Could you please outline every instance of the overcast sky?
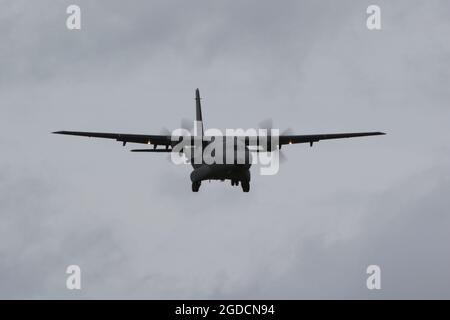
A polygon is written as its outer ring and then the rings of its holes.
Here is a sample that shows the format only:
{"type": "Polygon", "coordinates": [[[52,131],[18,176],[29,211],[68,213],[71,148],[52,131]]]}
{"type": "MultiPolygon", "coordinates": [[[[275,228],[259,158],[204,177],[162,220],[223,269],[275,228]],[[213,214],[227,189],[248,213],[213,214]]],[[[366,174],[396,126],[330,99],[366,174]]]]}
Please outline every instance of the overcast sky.
{"type": "Polygon", "coordinates": [[[78,0],[82,13],[82,30],[69,32],[66,27],[66,7],[75,1],[38,0],[1,0],[0,21],[0,298],[363,298],[450,298],[450,107],[450,3],[446,0],[307,1],[291,0],[196,1],[135,1],[78,0]],[[172,165],[163,154],[135,154],[114,141],[50,135],[53,130],[75,130],[159,134],[162,128],[176,129],[182,118],[194,118],[194,89],[201,89],[205,128],[249,128],[271,116],[279,129],[290,127],[297,134],[360,131],[386,131],[387,136],[320,142],[313,146],[297,145],[283,148],[288,159],[276,176],[259,176],[257,167],[252,168],[251,190],[248,194],[228,183],[204,182],[198,194],[192,193],[189,176],[191,168],[172,165]],[[65,288],[67,265],[78,264],[82,270],[82,291],[70,291],[65,288]],[[381,6],[382,31],[369,31],[366,27],[366,7],[372,3],[381,6]],[[366,288],[366,267],[372,264],[381,266],[382,289],[370,291],[366,288]]]}

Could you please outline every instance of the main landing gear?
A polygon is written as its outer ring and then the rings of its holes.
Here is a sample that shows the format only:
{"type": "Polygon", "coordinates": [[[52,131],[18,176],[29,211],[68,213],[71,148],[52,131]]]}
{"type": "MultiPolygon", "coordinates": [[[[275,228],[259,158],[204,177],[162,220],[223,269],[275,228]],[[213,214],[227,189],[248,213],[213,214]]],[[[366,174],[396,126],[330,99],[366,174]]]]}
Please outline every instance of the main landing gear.
{"type": "MultiPolygon", "coordinates": [[[[250,182],[245,180],[243,181],[241,181],[241,185],[243,192],[249,192],[250,188],[250,182]]],[[[234,186],[238,186],[239,184],[239,180],[231,180],[231,185],[234,186]]]]}
{"type": "MultiPolygon", "coordinates": [[[[239,183],[241,183],[241,185],[243,192],[249,192],[250,190],[250,182],[247,180],[242,181],[236,180],[231,180],[231,185],[234,186],[239,186],[239,183]]],[[[201,185],[201,181],[197,181],[199,182],[193,182],[192,185],[192,191],[194,192],[198,192],[201,185]]]]}
{"type": "Polygon", "coordinates": [[[250,182],[248,181],[242,181],[241,184],[243,192],[249,192],[250,188],[250,182]]]}
{"type": "Polygon", "coordinates": [[[193,182],[192,185],[192,191],[194,192],[198,192],[200,187],[201,183],[200,181],[196,182],[193,182]]]}

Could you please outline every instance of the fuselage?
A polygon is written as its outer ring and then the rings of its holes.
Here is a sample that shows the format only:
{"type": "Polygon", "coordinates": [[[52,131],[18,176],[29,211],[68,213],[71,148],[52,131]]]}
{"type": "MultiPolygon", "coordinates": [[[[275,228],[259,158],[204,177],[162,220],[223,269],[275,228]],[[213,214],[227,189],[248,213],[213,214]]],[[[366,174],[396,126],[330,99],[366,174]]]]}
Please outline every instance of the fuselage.
{"type": "Polygon", "coordinates": [[[252,162],[252,156],[248,147],[241,143],[239,141],[231,145],[223,144],[215,147],[210,144],[205,145],[201,154],[199,153],[195,156],[191,157],[191,164],[194,169],[190,176],[192,182],[200,182],[206,180],[230,180],[234,182],[250,181],[250,169],[252,162]],[[218,151],[223,150],[221,153],[218,151]]]}

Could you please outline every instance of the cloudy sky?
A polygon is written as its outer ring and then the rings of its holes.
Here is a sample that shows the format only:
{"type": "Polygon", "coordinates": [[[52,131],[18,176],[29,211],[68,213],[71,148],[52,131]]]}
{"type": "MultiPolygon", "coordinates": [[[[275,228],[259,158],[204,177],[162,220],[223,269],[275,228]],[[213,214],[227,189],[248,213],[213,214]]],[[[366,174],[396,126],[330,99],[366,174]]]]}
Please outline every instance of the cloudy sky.
{"type": "Polygon", "coordinates": [[[75,1],[37,0],[0,0],[0,34],[0,298],[290,298],[450,298],[450,105],[450,3],[446,0],[307,1],[289,0],[199,1],[147,1],[77,0],[82,12],[82,30],[66,30],[66,8],[75,1]],[[164,155],[135,154],[114,141],[50,135],[53,130],[75,130],[158,134],[162,128],[178,128],[181,118],[194,118],[194,89],[201,88],[205,126],[211,128],[248,128],[271,116],[279,129],[290,127],[297,134],[381,130],[388,136],[321,142],[310,148],[306,144],[285,148],[287,159],[276,176],[260,176],[254,167],[250,194],[227,183],[203,183],[199,194],[192,194],[189,177],[191,168],[172,165],[164,155]],[[78,264],[82,270],[82,291],[70,291],[65,288],[67,265],[78,264]],[[382,31],[369,31],[366,27],[366,7],[372,3],[381,6],[382,31]],[[373,263],[381,267],[382,290],[366,289],[366,268],[373,263]]]}

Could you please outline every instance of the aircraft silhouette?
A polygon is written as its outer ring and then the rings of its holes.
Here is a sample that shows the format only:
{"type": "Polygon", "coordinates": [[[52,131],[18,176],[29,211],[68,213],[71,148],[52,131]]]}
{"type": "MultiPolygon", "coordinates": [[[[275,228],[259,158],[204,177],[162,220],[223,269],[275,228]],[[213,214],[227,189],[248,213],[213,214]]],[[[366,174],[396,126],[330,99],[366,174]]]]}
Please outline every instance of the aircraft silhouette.
{"type": "MultiPolygon", "coordinates": [[[[312,147],[314,142],[323,140],[381,135],[386,134],[382,132],[366,132],[327,134],[304,135],[293,135],[289,134],[273,135],[270,121],[263,124],[263,135],[224,136],[205,136],[204,133],[199,89],[196,89],[195,99],[196,103],[196,110],[195,135],[190,136],[169,134],[151,135],[69,131],[57,131],[52,133],[58,134],[113,139],[123,143],[124,147],[128,142],[153,145],[153,149],[135,149],[131,152],[176,152],[187,155],[187,158],[194,168],[190,176],[193,192],[198,192],[202,181],[209,180],[231,180],[231,185],[237,186],[240,182],[244,192],[250,192],[250,169],[252,162],[251,152],[271,152],[280,150],[282,145],[302,143],[309,143],[312,147]],[[217,158],[225,161],[207,161],[202,152],[196,154],[195,150],[204,149],[214,142],[222,142],[223,150],[222,154],[217,158]],[[228,145],[224,140],[234,142],[228,145]],[[254,146],[258,150],[249,150],[254,146]],[[231,154],[230,159],[225,159],[231,154]],[[165,146],[159,149],[158,146],[165,146]]],[[[212,157],[220,149],[216,148],[212,153],[212,157]]]]}

